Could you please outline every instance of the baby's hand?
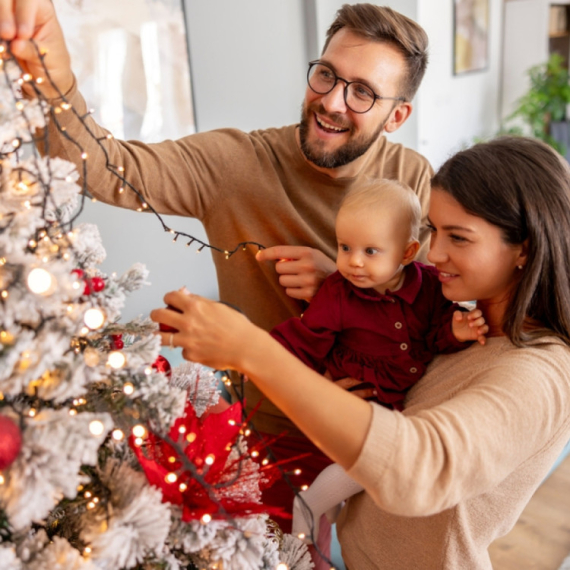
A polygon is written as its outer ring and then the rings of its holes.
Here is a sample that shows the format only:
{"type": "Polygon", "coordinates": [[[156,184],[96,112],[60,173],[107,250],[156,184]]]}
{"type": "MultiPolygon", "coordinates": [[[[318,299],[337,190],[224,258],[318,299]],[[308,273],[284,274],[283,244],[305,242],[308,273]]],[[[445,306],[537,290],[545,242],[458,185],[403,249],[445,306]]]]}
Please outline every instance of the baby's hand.
{"type": "Polygon", "coordinates": [[[474,309],[468,312],[456,310],[453,316],[452,323],[452,331],[457,340],[462,342],[477,341],[482,345],[486,344],[486,339],[484,335],[488,332],[489,328],[486,324],[481,309],[474,309]]]}

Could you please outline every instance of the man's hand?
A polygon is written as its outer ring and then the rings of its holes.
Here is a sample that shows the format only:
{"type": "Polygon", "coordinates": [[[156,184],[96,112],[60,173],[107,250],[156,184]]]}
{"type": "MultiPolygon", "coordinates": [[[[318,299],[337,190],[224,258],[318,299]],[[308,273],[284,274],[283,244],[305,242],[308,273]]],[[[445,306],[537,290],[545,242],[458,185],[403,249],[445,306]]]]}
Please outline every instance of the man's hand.
{"type": "Polygon", "coordinates": [[[486,339],[485,335],[490,328],[485,323],[485,319],[480,309],[474,309],[468,312],[460,311],[455,311],[452,320],[452,331],[455,337],[461,342],[478,341],[481,345],[485,345],[486,339]]]}
{"type": "Polygon", "coordinates": [[[337,269],[335,263],[322,252],[312,248],[301,246],[274,246],[259,251],[256,256],[258,262],[269,261],[276,261],[275,269],[279,275],[279,284],[285,288],[287,295],[293,298],[310,301],[314,296],[324,280],[337,269]]]}
{"type": "MultiPolygon", "coordinates": [[[[24,70],[32,75],[35,81],[40,80],[37,86],[47,98],[54,98],[58,96],[58,92],[51,86],[37,53],[35,46],[29,40],[33,39],[40,50],[46,54],[44,62],[51,79],[64,95],[72,87],[74,79],[71,68],[70,57],[66,47],[62,31],[56,16],[52,2],[48,0],[0,0],[0,39],[10,43],[10,49],[24,70]]],[[[27,89],[28,94],[33,96],[33,90],[27,89]]]]}

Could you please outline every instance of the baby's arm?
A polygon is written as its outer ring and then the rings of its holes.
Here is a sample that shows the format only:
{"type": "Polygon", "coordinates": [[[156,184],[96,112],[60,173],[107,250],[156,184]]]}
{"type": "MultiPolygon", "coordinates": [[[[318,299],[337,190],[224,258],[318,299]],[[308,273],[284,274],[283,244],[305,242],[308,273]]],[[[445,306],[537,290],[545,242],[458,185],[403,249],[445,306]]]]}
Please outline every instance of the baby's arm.
{"type": "Polygon", "coordinates": [[[329,466],[320,473],[309,488],[300,494],[305,504],[301,501],[299,497],[295,497],[293,508],[292,535],[300,537],[307,543],[311,543],[318,537],[320,517],[325,513],[331,522],[335,522],[343,502],[351,496],[362,491],[363,487],[349,477],[341,466],[335,463],[329,466]]]}
{"type": "Polygon", "coordinates": [[[488,332],[489,328],[486,324],[481,310],[476,308],[468,312],[458,310],[454,312],[451,325],[453,334],[459,342],[477,341],[484,346],[486,339],[485,334],[488,332]]]}

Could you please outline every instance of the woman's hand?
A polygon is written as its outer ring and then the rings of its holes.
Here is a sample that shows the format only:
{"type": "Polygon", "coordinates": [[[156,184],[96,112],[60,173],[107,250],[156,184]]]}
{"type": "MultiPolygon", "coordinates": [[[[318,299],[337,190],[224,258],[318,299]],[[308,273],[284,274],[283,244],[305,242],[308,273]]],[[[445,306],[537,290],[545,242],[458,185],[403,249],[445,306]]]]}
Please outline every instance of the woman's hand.
{"type": "Polygon", "coordinates": [[[352,378],[348,377],[335,381],[335,384],[357,396],[363,399],[376,398],[377,394],[376,390],[372,387],[370,383],[365,382],[352,378]],[[359,389],[358,386],[362,385],[363,387],[359,389]]]}
{"type": "Polygon", "coordinates": [[[243,364],[250,339],[263,332],[250,322],[244,315],[225,305],[189,293],[184,290],[167,293],[164,298],[165,303],[181,312],[165,308],[153,310],[149,315],[154,322],[165,324],[179,331],[174,333],[168,332],[159,332],[163,345],[181,347],[183,357],[188,360],[201,363],[216,369],[239,369],[243,364]]]}

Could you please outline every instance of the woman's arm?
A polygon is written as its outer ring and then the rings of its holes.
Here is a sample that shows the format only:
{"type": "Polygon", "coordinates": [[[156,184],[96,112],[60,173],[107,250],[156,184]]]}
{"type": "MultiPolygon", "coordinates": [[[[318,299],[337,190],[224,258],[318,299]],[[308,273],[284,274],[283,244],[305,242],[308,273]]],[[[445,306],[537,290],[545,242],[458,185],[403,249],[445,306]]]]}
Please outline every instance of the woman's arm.
{"type": "MultiPolygon", "coordinates": [[[[166,303],[183,312],[179,313],[166,309],[152,310],[151,317],[154,321],[164,323],[178,330],[173,339],[174,346],[183,347],[183,357],[189,360],[200,362],[217,369],[236,369],[248,376],[270,400],[274,402],[325,454],[348,470],[355,462],[363,446],[372,417],[372,409],[370,404],[337,386],[307,367],[265,332],[251,323],[243,315],[224,305],[178,291],[169,293],[164,298],[166,303]]],[[[163,344],[170,345],[170,333],[161,333],[163,344]]]]}

